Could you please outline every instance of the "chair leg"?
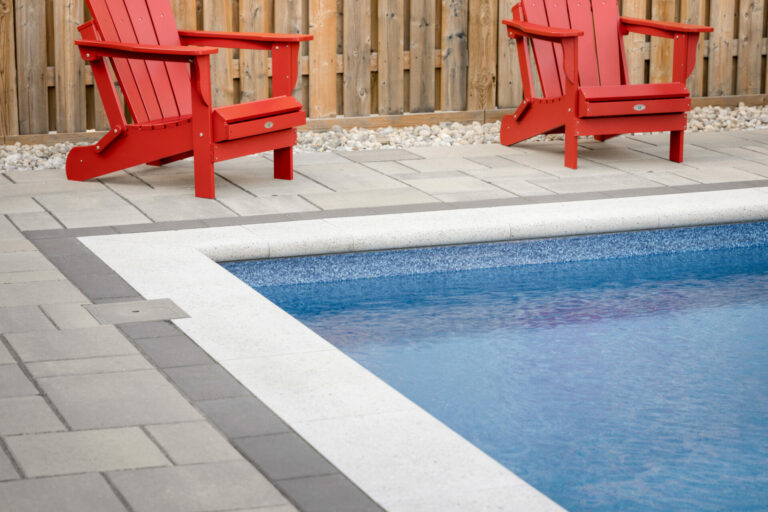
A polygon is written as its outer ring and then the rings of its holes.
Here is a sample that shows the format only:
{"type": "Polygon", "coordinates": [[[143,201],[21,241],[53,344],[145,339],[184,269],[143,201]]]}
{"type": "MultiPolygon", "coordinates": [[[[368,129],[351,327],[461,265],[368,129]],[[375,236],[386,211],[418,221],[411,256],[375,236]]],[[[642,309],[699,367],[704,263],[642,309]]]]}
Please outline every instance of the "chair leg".
{"type": "Polygon", "coordinates": [[[572,169],[577,169],[578,155],[578,139],[574,132],[575,130],[566,125],[565,136],[565,166],[572,169]]]}
{"type": "Polygon", "coordinates": [[[670,138],[670,160],[676,162],[681,163],[683,162],[684,148],[684,131],[672,131],[670,138]]]}
{"type": "Polygon", "coordinates": [[[274,152],[274,179],[293,180],[293,146],[288,146],[290,147],[275,149],[274,152]]]}
{"type": "Polygon", "coordinates": [[[215,179],[213,158],[212,145],[203,140],[202,142],[195,145],[194,150],[194,170],[195,192],[196,197],[202,198],[215,199],[215,179]]]}

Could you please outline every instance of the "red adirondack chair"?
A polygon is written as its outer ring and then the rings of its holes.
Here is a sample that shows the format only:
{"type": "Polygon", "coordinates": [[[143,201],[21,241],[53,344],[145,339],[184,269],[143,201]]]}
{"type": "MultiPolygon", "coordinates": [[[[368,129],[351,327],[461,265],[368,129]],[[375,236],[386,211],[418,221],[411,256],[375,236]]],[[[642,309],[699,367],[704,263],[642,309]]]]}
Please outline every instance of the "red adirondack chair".
{"type": "Polygon", "coordinates": [[[577,136],[591,135],[602,141],[620,134],[654,131],[671,131],[670,160],[682,163],[684,132],[690,107],[690,95],[684,83],[693,70],[699,33],[713,31],[710,27],[620,17],[616,0],[523,0],[512,9],[513,20],[502,20],[507,27],[509,37],[516,40],[525,98],[515,113],[504,117],[501,129],[501,144],[511,145],[542,133],[565,133],[565,166],[577,169],[577,136]],[[673,83],[629,84],[622,36],[630,32],[674,39],[673,83]],[[535,97],[528,41],[530,37],[543,97],[535,97]]]}
{"type": "Polygon", "coordinates": [[[161,165],[194,155],[194,178],[196,197],[215,198],[214,163],[258,152],[274,150],[274,178],[293,179],[293,146],[296,141],[296,127],[306,123],[306,115],[301,104],[291,96],[298,74],[299,42],[313,39],[307,35],[181,31],[177,29],[169,0],[87,0],[94,20],[79,27],[83,39],[76,42],[83,58],[89,62],[110,124],[110,132],[94,145],[74,148],[68,156],[66,168],[68,179],[81,181],[141,164],[161,165]],[[219,51],[215,47],[272,51],[272,98],[212,109],[209,56],[219,51]],[[110,64],[124,94],[133,122],[128,125],[109,71],[110,64]]]}

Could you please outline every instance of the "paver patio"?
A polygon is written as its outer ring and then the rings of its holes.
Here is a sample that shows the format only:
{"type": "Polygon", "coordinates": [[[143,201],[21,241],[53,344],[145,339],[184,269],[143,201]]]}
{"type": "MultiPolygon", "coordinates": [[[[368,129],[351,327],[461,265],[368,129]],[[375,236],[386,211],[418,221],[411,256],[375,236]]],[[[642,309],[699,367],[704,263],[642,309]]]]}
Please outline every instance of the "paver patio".
{"type": "Polygon", "coordinates": [[[257,511],[261,512],[371,510],[379,508],[169,321],[185,314],[172,304],[144,300],[74,237],[91,234],[167,230],[386,213],[695,192],[768,186],[768,131],[688,134],[685,164],[667,162],[667,135],[624,136],[605,143],[582,141],[579,171],[562,166],[563,142],[526,143],[511,148],[496,145],[343,153],[297,153],[297,179],[293,182],[274,181],[268,156],[247,157],[218,165],[217,200],[194,199],[190,161],[178,162],[164,169],[139,167],[84,184],[65,181],[63,170],[0,173],[0,509],[14,511],[257,511]]]}

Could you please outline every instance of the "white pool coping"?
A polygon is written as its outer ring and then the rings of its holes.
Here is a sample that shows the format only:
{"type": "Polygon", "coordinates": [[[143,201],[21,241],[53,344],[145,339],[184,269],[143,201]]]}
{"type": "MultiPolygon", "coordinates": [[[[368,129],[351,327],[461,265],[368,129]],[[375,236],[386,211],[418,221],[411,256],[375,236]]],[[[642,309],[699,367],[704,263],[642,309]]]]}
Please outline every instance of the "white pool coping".
{"type": "Polygon", "coordinates": [[[768,188],[747,189],[598,200],[327,219],[173,231],[86,237],[79,239],[147,299],[170,298],[190,316],[173,322],[382,507],[389,511],[546,511],[563,509],[217,264],[221,261],[499,241],[762,220],[768,219],[768,188]]]}

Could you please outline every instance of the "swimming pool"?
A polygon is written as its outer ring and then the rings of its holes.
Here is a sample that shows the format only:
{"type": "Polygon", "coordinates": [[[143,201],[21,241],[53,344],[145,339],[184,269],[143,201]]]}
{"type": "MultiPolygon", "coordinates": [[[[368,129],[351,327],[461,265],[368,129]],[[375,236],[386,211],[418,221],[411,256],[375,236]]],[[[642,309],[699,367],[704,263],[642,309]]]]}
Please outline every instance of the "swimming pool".
{"type": "Polygon", "coordinates": [[[759,510],[768,503],[768,375],[768,320],[768,226],[762,223],[541,241],[224,264],[229,269],[384,380],[559,503],[572,510],[759,510]]]}

